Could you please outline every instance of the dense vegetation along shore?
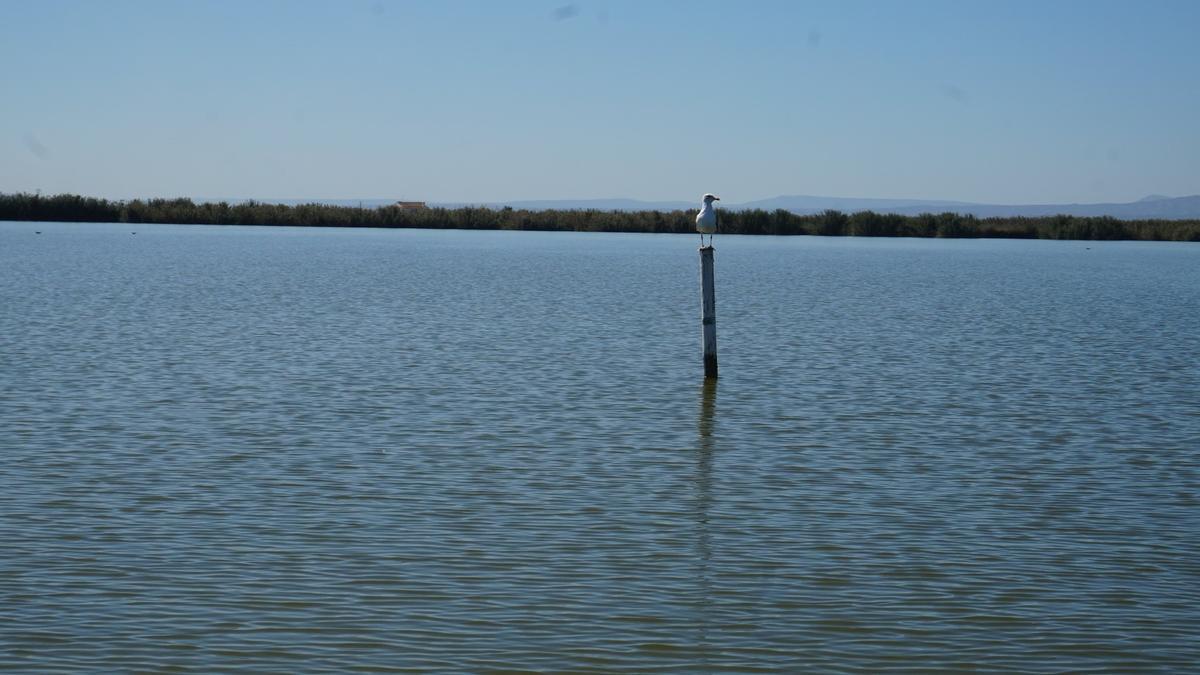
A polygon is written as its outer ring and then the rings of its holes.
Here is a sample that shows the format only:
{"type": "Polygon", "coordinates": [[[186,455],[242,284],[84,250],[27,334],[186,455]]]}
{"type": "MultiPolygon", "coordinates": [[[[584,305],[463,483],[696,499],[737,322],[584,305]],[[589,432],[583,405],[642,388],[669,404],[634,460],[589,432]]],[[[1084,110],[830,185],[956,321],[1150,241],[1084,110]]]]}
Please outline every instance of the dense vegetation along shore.
{"type": "MultiPolygon", "coordinates": [[[[311,204],[292,206],[249,201],[242,203],[196,203],[186,198],[116,201],[70,195],[0,194],[0,220],[80,222],[405,228],[614,232],[694,233],[694,211],[647,211],[549,210],[537,211],[473,207],[403,209],[395,207],[365,208],[311,204]]],[[[726,234],[984,238],[1039,238],[1043,239],[1200,241],[1200,220],[1120,220],[1109,217],[1077,217],[1066,215],[1039,217],[984,218],[950,213],[907,216],[866,211],[848,214],[831,210],[812,215],[796,215],[786,210],[720,211],[720,232],[726,234]]]]}

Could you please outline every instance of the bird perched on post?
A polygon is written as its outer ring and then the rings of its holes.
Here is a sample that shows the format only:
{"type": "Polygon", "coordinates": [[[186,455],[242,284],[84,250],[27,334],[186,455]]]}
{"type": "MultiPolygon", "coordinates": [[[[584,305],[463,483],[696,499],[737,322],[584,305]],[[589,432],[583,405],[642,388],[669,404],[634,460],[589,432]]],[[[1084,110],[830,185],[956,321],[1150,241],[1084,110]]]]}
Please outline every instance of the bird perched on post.
{"type": "Polygon", "coordinates": [[[704,248],[704,235],[709,234],[709,246],[712,247],[712,236],[715,232],[718,224],[717,215],[713,202],[720,199],[710,193],[703,196],[703,205],[696,218],[696,227],[701,236],[701,248],[704,248]]]}

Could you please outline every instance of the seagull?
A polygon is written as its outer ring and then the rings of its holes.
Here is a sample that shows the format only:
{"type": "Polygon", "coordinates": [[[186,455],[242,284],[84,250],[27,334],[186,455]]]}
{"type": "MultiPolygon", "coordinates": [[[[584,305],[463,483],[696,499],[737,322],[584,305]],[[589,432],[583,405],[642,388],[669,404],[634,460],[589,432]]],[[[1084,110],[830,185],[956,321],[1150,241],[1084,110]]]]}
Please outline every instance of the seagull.
{"type": "Polygon", "coordinates": [[[701,236],[701,247],[704,248],[704,234],[709,234],[709,246],[712,247],[712,236],[716,231],[718,222],[717,215],[713,202],[720,199],[710,193],[703,196],[703,205],[696,218],[696,227],[701,236]]]}

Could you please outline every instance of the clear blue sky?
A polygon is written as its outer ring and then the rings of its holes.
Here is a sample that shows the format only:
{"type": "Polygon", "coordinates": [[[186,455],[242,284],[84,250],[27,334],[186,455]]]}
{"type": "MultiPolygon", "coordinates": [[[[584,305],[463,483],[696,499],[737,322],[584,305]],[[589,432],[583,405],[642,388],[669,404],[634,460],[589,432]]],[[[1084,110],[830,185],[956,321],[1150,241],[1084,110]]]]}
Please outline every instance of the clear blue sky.
{"type": "Polygon", "coordinates": [[[618,197],[690,200],[709,190],[734,203],[784,194],[955,199],[999,203],[1130,201],[1154,192],[1177,196],[1200,193],[1200,1],[878,1],[610,2],[203,0],[0,0],[0,191],[70,192],[114,198],[169,196],[244,198],[396,198],[447,201],[618,197]]]}

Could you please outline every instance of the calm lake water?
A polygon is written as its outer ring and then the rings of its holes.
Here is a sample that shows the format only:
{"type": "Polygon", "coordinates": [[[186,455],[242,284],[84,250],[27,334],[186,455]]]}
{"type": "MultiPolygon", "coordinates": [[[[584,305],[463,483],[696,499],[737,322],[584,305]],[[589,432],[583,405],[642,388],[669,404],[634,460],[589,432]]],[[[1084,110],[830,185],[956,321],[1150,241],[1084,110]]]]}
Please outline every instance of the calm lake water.
{"type": "Polygon", "coordinates": [[[1183,672],[1200,661],[1200,244],[717,237],[716,261],[721,380],[703,386],[696,239],[691,236],[0,223],[0,671],[312,672],[467,671],[888,672],[892,671],[1183,672]]]}

